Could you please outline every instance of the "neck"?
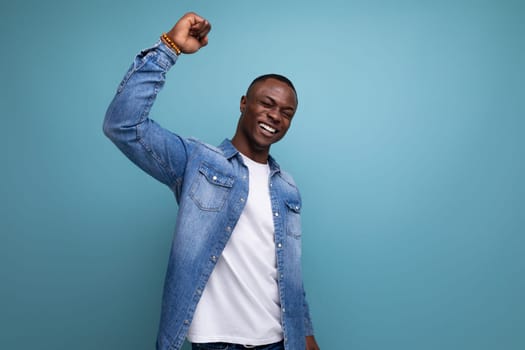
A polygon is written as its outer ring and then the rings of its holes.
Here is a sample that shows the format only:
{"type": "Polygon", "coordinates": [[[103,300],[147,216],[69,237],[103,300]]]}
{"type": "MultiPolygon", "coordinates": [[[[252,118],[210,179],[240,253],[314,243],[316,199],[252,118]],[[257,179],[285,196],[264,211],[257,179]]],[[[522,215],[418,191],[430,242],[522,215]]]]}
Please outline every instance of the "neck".
{"type": "Polygon", "coordinates": [[[259,149],[254,149],[253,147],[249,147],[247,143],[241,141],[237,135],[232,138],[232,143],[235,148],[244,155],[254,161],[258,163],[266,164],[268,162],[269,152],[269,148],[259,149]]]}

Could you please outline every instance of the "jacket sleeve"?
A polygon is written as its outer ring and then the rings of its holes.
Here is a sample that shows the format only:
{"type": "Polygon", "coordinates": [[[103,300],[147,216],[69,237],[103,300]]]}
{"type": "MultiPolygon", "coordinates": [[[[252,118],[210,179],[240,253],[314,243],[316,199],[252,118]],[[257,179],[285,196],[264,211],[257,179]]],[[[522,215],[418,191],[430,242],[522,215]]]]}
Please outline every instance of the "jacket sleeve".
{"type": "Polygon", "coordinates": [[[304,290],[304,285],[303,287],[303,292],[304,308],[305,316],[304,314],[305,328],[305,336],[309,336],[314,335],[313,325],[310,314],[309,307],[304,290]]]}
{"type": "Polygon", "coordinates": [[[146,172],[161,182],[167,185],[178,194],[178,188],[181,182],[187,160],[188,141],[165,129],[149,118],[149,113],[158,94],[164,85],[167,71],[176,63],[177,56],[160,41],[156,45],[139,53],[119,85],[116,94],[107,110],[103,125],[103,130],[105,134],[128,158],[146,172]]]}

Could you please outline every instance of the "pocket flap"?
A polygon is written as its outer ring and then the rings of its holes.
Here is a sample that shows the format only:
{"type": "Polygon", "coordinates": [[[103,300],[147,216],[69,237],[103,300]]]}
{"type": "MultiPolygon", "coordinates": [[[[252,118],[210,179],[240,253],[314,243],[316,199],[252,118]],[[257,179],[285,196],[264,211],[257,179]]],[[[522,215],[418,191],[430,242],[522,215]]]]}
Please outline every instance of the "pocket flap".
{"type": "Polygon", "coordinates": [[[286,204],[289,209],[297,213],[300,213],[301,211],[301,203],[296,201],[286,201],[286,204]]]}
{"type": "Polygon", "coordinates": [[[232,187],[234,181],[233,177],[224,174],[204,163],[199,166],[199,172],[205,176],[208,181],[213,184],[225,187],[232,187]]]}

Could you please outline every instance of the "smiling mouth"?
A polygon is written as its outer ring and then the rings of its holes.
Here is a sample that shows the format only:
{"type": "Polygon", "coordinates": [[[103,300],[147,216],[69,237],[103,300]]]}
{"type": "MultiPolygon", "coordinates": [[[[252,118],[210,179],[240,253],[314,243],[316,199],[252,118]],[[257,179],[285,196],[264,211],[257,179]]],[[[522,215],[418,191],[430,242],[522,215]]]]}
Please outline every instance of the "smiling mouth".
{"type": "Polygon", "coordinates": [[[276,134],[278,130],[264,123],[260,122],[259,125],[262,129],[272,134],[276,134]]]}

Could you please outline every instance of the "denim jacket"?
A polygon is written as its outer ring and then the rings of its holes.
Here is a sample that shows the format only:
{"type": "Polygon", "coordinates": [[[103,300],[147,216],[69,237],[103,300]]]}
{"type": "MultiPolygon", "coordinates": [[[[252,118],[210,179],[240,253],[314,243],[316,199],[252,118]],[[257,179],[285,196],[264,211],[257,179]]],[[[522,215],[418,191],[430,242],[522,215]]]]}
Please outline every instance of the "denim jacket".
{"type": "MultiPolygon", "coordinates": [[[[229,140],[225,140],[219,147],[210,146],[195,139],[181,137],[163,128],[147,117],[159,91],[164,85],[166,72],[176,63],[177,56],[160,41],[154,47],[144,50],[137,56],[118,87],[116,95],[108,108],[104,122],[104,132],[126,156],[146,172],[169,187],[174,193],[179,207],[164,288],[161,317],[156,349],[180,349],[184,341],[198,302],[209,278],[243,210],[248,194],[248,169],[244,164],[241,156],[229,140]]],[[[275,230],[275,243],[282,324],[285,348],[289,350],[305,350],[305,336],[313,334],[312,326],[303,288],[301,266],[301,228],[300,224],[301,198],[293,179],[270,157],[270,194],[275,230]]]]}

